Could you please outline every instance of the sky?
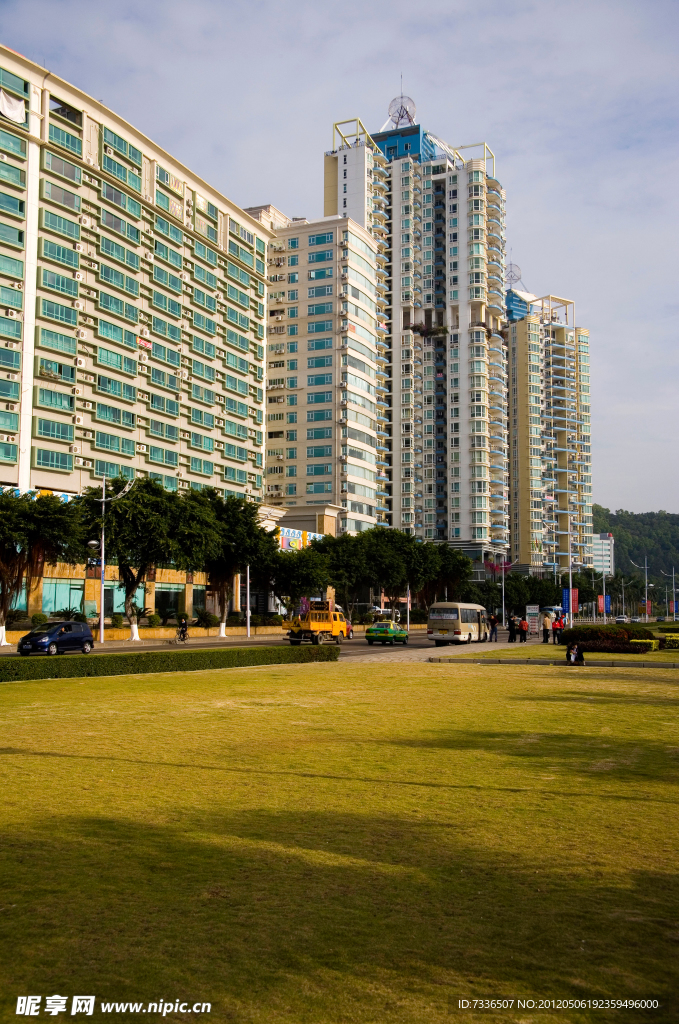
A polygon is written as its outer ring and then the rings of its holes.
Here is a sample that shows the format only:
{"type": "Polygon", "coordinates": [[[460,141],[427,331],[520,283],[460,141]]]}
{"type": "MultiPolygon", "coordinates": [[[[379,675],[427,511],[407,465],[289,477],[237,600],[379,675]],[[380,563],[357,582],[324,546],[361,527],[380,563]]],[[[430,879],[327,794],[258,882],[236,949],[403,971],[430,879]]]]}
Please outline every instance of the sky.
{"type": "Polygon", "coordinates": [[[101,100],[242,207],[270,202],[291,216],[323,216],[323,152],[332,148],[332,122],[359,116],[371,132],[385,123],[389,101],[403,89],[417,104],[417,121],[453,146],[486,141],[496,154],[496,174],[507,191],[507,247],[528,291],[573,299],[577,324],[591,329],[592,374],[593,500],[614,510],[679,512],[679,470],[676,439],[679,376],[678,215],[679,5],[671,0],[541,0],[427,0],[419,5],[396,0],[343,0],[341,5],[303,0],[152,0],[105,3],[95,0],[0,0],[1,41],[101,100]]]}

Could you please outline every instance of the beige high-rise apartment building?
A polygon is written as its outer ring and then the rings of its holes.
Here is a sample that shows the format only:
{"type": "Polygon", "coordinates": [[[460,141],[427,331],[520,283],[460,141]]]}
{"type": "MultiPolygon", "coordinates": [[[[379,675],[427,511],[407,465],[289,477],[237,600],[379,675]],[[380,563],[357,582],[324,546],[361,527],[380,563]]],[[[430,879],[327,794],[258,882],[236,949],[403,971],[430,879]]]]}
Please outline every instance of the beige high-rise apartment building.
{"type": "Polygon", "coordinates": [[[440,540],[459,547],[474,559],[478,577],[485,575],[484,563],[502,561],[508,549],[507,358],[504,324],[505,195],[495,173],[493,154],[484,143],[476,154],[452,148],[414,122],[414,105],[405,99],[388,129],[370,135],[358,119],[334,125],[333,149],[325,154],[325,216],[346,215],[362,224],[380,244],[377,257],[386,287],[386,327],[382,350],[385,390],[382,411],[389,479],[387,522],[422,539],[440,540]]]}
{"type": "Polygon", "coordinates": [[[314,221],[287,219],[272,207],[257,207],[248,211],[265,223],[275,224],[277,237],[268,246],[268,297],[266,421],[266,501],[287,506],[336,504],[343,509],[338,521],[341,531],[359,532],[385,521],[386,472],[385,447],[379,421],[384,383],[382,347],[384,296],[377,265],[378,243],[367,228],[348,217],[336,216],[314,221]]]}
{"type": "Polygon", "coordinates": [[[272,228],[257,221],[131,125],[79,89],[5,47],[0,47],[0,412],[0,484],[24,491],[46,489],[72,496],[105,477],[149,475],[170,489],[216,486],[225,493],[262,499],[263,482],[266,296],[266,256],[272,228]]]}
{"type": "Polygon", "coordinates": [[[564,572],[570,566],[591,568],[593,564],[589,331],[575,325],[573,302],[550,295],[540,298],[530,293],[511,291],[507,293],[510,322],[506,330],[511,362],[511,395],[510,399],[511,559],[528,572],[564,572]]]}

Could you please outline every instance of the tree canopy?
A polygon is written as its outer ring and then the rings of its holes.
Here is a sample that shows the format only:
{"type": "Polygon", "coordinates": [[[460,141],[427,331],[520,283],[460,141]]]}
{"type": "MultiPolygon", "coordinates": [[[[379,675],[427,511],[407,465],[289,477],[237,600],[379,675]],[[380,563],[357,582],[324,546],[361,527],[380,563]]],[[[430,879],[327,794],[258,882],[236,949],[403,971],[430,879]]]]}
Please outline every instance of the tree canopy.
{"type": "Polygon", "coordinates": [[[667,582],[661,571],[672,573],[672,565],[679,573],[679,515],[664,511],[641,513],[634,513],[621,509],[612,512],[607,508],[593,504],[594,533],[612,532],[615,542],[615,568],[627,576],[637,575],[639,571],[631,562],[644,566],[644,555],[648,557],[649,576],[656,585],[667,582]]]}
{"type": "Polygon", "coordinates": [[[0,492],[0,644],[4,643],[6,618],[13,601],[20,596],[25,587],[27,596],[44,573],[45,565],[60,562],[74,564],[83,558],[83,543],[84,529],[74,503],[64,503],[53,494],[44,494],[34,498],[28,494],[18,495],[11,491],[0,492]]]}

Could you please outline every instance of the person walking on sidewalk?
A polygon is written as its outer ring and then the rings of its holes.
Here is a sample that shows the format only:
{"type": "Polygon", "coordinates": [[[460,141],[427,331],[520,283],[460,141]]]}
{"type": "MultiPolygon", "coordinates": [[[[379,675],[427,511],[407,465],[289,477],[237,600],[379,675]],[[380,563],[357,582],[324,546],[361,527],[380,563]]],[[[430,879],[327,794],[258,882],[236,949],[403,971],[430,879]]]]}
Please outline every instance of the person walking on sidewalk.
{"type": "Polygon", "coordinates": [[[529,627],[528,623],[525,618],[522,618],[519,624],[520,642],[525,643],[527,642],[527,638],[529,627]]]}
{"type": "Polygon", "coordinates": [[[490,632],[490,643],[494,640],[498,643],[498,628],[499,620],[497,616],[493,613],[489,618],[490,632]]]}
{"type": "Polygon", "coordinates": [[[563,616],[557,614],[552,624],[553,644],[561,644],[561,636],[564,626],[563,616]]]}
{"type": "Polygon", "coordinates": [[[515,614],[511,614],[508,621],[508,628],[509,632],[508,641],[510,643],[516,642],[517,625],[517,621],[514,615],[515,614]]]}
{"type": "Polygon", "coordinates": [[[542,622],[543,641],[544,645],[549,643],[550,632],[552,627],[552,617],[549,611],[545,611],[542,622]]]}

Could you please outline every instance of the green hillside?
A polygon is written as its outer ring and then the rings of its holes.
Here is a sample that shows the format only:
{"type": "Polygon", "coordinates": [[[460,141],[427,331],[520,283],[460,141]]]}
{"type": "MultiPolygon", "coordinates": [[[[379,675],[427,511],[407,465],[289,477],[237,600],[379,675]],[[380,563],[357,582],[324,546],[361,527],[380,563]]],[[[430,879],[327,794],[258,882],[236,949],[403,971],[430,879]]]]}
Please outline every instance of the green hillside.
{"type": "Polygon", "coordinates": [[[614,512],[594,503],[593,509],[594,533],[611,532],[615,539],[615,570],[628,574],[636,572],[631,560],[643,566],[644,554],[648,556],[649,576],[659,583],[666,583],[660,571],[671,572],[673,564],[679,575],[679,515],[662,511],[635,514],[621,509],[614,512]]]}

